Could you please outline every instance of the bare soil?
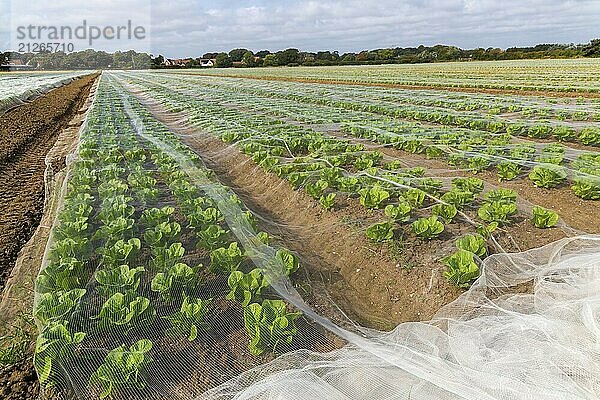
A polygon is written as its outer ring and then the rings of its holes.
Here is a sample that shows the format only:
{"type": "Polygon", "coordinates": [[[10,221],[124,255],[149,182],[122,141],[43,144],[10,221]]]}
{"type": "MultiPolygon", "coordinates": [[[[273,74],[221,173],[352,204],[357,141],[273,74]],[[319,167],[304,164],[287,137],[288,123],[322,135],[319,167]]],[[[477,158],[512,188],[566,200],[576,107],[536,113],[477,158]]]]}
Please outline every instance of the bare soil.
{"type": "Polygon", "coordinates": [[[54,144],[60,132],[78,111],[84,102],[96,75],[80,78],[65,86],[53,90],[31,102],[0,116],[0,181],[0,291],[4,287],[4,283],[13,266],[19,251],[31,236],[39,223],[43,210],[45,157],[54,144]]]}
{"type": "Polygon", "coordinates": [[[28,359],[17,365],[4,367],[0,367],[0,399],[12,400],[37,399],[39,392],[39,385],[37,381],[37,376],[31,359],[28,359]]]}

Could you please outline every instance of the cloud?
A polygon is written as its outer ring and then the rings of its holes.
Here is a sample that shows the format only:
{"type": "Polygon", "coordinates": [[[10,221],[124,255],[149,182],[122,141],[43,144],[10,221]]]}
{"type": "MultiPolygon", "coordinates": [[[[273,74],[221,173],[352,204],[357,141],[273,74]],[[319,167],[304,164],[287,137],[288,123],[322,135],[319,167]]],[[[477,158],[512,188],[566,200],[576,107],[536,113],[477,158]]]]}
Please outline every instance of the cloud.
{"type": "MultiPolygon", "coordinates": [[[[345,0],[328,1],[302,0],[247,0],[237,1],[215,0],[185,0],[174,2],[151,0],[133,0],[121,1],[91,0],[83,1],[67,0],[60,2],[19,2],[25,7],[13,20],[41,21],[54,19],[77,23],[83,15],[93,15],[99,24],[126,18],[148,22],[152,33],[152,51],[172,57],[197,56],[205,52],[228,50],[235,47],[245,47],[255,50],[265,49],[276,50],[292,47],[307,50],[335,49],[343,52],[392,46],[402,47],[443,43],[466,47],[504,47],[556,42],[585,42],[599,35],[600,2],[596,0],[425,0],[345,0]]],[[[6,39],[7,31],[0,27],[0,46],[6,39]]]]}

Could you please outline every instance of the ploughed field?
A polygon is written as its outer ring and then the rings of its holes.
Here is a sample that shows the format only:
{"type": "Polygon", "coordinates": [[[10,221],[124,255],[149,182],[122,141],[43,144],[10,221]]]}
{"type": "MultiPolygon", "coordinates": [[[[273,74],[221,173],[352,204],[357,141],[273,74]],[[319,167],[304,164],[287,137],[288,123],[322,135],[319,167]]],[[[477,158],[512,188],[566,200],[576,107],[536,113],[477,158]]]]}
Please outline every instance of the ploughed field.
{"type": "MultiPolygon", "coordinates": [[[[34,364],[46,396],[60,398],[188,398],[242,387],[270,368],[281,354],[327,353],[348,345],[348,332],[388,331],[405,322],[427,320],[466,291],[480,275],[483,261],[491,255],[531,250],[565,237],[600,233],[600,98],[596,98],[595,60],[547,60],[536,62],[456,63],[415,66],[106,72],[102,74],[62,191],[62,202],[35,286],[35,304],[31,313],[39,329],[34,364]]],[[[23,140],[7,135],[6,165],[15,169],[19,158],[34,160],[24,152],[35,147],[37,181],[27,180],[38,192],[29,192],[15,181],[1,198],[0,208],[33,201],[38,214],[44,170],[43,159],[64,116],[23,140]]],[[[42,97],[3,116],[10,125],[34,124],[36,112],[43,113],[42,97]],[[16,116],[24,109],[31,118],[16,116]]],[[[77,96],[60,90],[84,93],[95,77],[88,77],[51,92],[70,104],[65,113],[78,108],[77,96]]],[[[27,214],[6,213],[27,238],[37,222],[27,214]]],[[[4,270],[8,272],[22,243],[2,239],[9,250],[4,270]]],[[[527,284],[506,290],[527,293],[532,288],[527,284]]],[[[2,226],[2,237],[17,236],[6,229],[2,226]]]]}

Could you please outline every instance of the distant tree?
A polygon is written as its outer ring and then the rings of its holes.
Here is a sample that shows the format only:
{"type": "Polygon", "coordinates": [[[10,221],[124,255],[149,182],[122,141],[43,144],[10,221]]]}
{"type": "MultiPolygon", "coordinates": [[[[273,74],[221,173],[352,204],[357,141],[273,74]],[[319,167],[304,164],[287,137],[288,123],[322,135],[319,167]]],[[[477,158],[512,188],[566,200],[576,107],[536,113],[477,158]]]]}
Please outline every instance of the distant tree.
{"type": "Polygon", "coordinates": [[[6,53],[0,52],[0,65],[7,64],[8,60],[8,53],[6,53]]]}
{"type": "Polygon", "coordinates": [[[211,52],[203,54],[202,58],[207,59],[212,59],[216,58],[219,53],[213,52],[215,53],[209,53],[211,52]]]}
{"type": "Polygon", "coordinates": [[[219,53],[216,57],[216,67],[222,68],[231,67],[233,62],[231,58],[229,57],[227,53],[219,53]]]}
{"type": "Polygon", "coordinates": [[[584,56],[589,57],[600,57],[600,39],[594,39],[588,44],[583,47],[582,52],[584,56]]]}
{"type": "Polygon", "coordinates": [[[247,51],[249,50],[241,48],[237,48],[239,49],[234,49],[229,52],[229,57],[231,58],[232,62],[241,62],[243,58],[243,57],[247,51]]]}
{"type": "Polygon", "coordinates": [[[277,66],[281,65],[279,63],[278,56],[275,54],[269,54],[267,55],[266,55],[263,62],[263,66],[267,67],[270,66],[277,66]]]}
{"type": "Polygon", "coordinates": [[[263,58],[264,58],[268,55],[272,53],[271,52],[267,50],[262,50],[254,54],[258,57],[263,58]]]}
{"type": "Polygon", "coordinates": [[[295,64],[300,62],[299,55],[299,50],[297,49],[291,48],[277,53],[277,57],[279,65],[284,65],[295,64]]]}
{"type": "Polygon", "coordinates": [[[242,59],[243,64],[248,67],[252,67],[256,66],[255,58],[254,54],[250,51],[246,51],[243,56],[242,59]]]}
{"type": "Polygon", "coordinates": [[[356,54],[354,53],[346,53],[341,56],[341,61],[346,62],[355,62],[356,60],[356,54]]]}
{"type": "Polygon", "coordinates": [[[379,60],[389,60],[393,59],[395,54],[393,49],[381,49],[376,51],[376,59],[379,60]]]}
{"type": "Polygon", "coordinates": [[[161,55],[158,56],[152,59],[152,66],[153,68],[157,68],[164,64],[164,57],[161,55]]]}

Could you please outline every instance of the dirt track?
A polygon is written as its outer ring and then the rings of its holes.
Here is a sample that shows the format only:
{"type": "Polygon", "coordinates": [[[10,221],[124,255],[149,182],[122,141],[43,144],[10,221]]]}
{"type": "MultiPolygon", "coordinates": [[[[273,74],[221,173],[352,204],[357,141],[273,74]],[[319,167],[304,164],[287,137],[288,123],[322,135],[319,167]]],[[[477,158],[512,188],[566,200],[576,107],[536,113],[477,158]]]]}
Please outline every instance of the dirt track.
{"type": "Polygon", "coordinates": [[[11,271],[19,251],[31,236],[39,223],[43,211],[44,199],[44,182],[45,156],[54,144],[58,135],[84,103],[95,76],[86,76],[60,88],[53,90],[30,103],[14,109],[0,117],[0,191],[0,293],[3,288],[7,277],[11,271]]]}

